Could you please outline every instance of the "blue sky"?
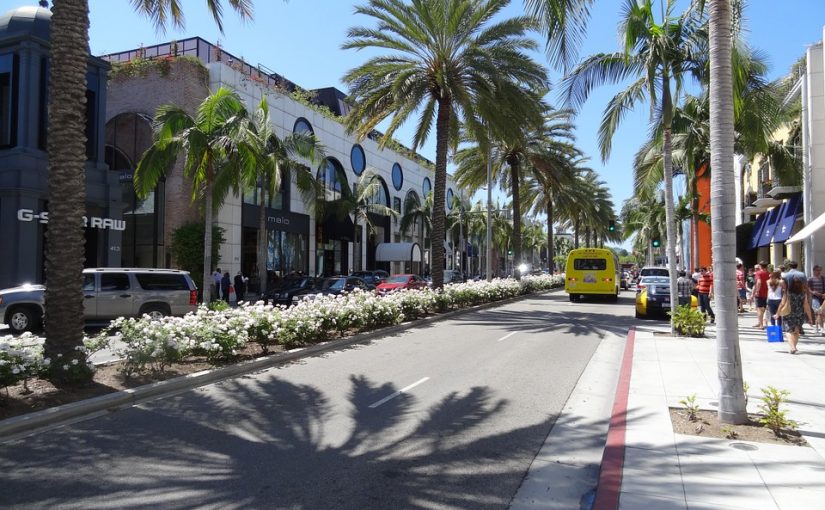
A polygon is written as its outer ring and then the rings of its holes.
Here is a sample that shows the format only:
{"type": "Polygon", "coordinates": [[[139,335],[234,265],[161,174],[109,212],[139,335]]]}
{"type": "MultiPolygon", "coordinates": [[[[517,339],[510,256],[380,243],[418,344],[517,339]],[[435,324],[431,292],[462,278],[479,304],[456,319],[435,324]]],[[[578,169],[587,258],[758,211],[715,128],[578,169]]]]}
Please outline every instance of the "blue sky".
{"type": "MultiPolygon", "coordinates": [[[[362,3],[345,0],[255,0],[255,20],[243,24],[226,6],[224,34],[220,34],[204,8],[205,0],[182,0],[187,24],[183,30],[169,29],[166,34],[157,33],[149,21],[136,15],[127,0],[90,0],[90,43],[93,54],[110,53],[185,37],[200,36],[212,42],[219,41],[226,50],[254,64],[261,63],[307,89],[334,86],[346,91],[340,80],[345,72],[363,62],[367,53],[339,49],[350,26],[371,24],[369,18],[353,15],[353,6],[362,3]]],[[[751,0],[746,11],[749,44],[768,54],[771,79],[784,75],[791,64],[803,54],[807,45],[821,40],[825,21],[825,0],[751,0]]],[[[617,210],[632,193],[632,156],[645,139],[648,129],[648,108],[643,106],[628,115],[615,136],[611,158],[603,164],[598,155],[597,131],[603,107],[619,87],[603,87],[594,93],[577,117],[577,143],[592,159],[592,166],[609,185],[617,210]]],[[[622,0],[597,0],[581,55],[618,50],[616,26],[622,0]]],[[[504,14],[512,16],[522,14],[522,0],[514,0],[504,14]]],[[[411,144],[411,129],[401,129],[396,136],[402,143],[411,144]]],[[[434,138],[419,151],[434,161],[434,138]]],[[[26,0],[0,0],[6,10],[19,5],[26,0]]],[[[561,74],[552,71],[551,78],[556,85],[561,74]]],[[[679,0],[679,6],[687,5],[687,0],[679,0]]]]}

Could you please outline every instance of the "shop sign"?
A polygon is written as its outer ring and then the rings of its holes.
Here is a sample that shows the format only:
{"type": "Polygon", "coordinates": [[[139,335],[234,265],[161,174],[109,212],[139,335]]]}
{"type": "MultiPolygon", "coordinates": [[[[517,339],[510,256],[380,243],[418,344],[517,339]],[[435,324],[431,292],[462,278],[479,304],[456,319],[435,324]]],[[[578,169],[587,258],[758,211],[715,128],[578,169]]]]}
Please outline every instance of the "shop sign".
{"type": "Polygon", "coordinates": [[[282,216],[268,216],[267,221],[271,223],[275,223],[277,225],[289,225],[290,223],[290,219],[282,216]]]}
{"type": "MultiPolygon", "coordinates": [[[[121,220],[108,218],[94,217],[88,218],[84,215],[84,227],[89,228],[89,227],[107,230],[125,231],[126,227],[126,220],[121,220]]],[[[29,209],[20,209],[17,213],[17,220],[24,222],[28,222],[37,221],[42,224],[47,224],[49,212],[34,213],[34,211],[29,209]]]]}

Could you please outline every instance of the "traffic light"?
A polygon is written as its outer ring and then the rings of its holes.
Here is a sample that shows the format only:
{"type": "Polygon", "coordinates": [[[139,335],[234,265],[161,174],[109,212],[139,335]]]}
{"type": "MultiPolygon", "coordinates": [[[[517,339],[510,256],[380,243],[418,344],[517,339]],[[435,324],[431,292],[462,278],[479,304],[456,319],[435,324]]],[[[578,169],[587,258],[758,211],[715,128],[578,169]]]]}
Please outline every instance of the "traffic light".
{"type": "Polygon", "coordinates": [[[508,250],[508,256],[512,256],[512,252],[513,254],[512,250],[508,250]]]}
{"type": "Polygon", "coordinates": [[[660,247],[660,239],[658,238],[654,238],[652,241],[652,245],[655,249],[656,248],[660,247]]]}
{"type": "Polygon", "coordinates": [[[609,223],[608,228],[609,232],[615,232],[616,230],[616,225],[614,220],[610,220],[609,223]]]}

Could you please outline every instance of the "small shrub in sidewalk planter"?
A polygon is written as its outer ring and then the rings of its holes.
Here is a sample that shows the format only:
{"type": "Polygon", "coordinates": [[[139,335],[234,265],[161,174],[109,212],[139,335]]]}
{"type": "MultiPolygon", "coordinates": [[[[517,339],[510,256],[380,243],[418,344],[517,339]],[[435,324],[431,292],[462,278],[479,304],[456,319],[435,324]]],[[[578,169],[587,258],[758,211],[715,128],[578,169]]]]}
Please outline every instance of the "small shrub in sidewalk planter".
{"type": "Polygon", "coordinates": [[[687,305],[676,307],[676,312],[667,312],[672,315],[674,328],[680,335],[692,337],[704,337],[705,327],[705,316],[702,312],[687,305]]]}
{"type": "Polygon", "coordinates": [[[777,436],[782,436],[785,431],[795,431],[799,424],[787,417],[787,410],[779,408],[787,401],[789,394],[788,390],[779,390],[770,385],[767,388],[762,388],[763,396],[761,399],[763,403],[759,405],[759,409],[764,413],[759,421],[777,436]]]}

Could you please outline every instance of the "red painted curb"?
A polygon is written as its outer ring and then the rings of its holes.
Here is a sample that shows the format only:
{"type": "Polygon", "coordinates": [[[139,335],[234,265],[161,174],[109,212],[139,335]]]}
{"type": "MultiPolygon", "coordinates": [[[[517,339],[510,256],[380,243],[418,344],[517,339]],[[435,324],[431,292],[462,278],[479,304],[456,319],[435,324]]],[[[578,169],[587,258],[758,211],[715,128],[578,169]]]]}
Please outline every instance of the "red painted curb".
{"type": "Polygon", "coordinates": [[[622,476],[625,448],[627,405],[632,369],[635,335],[635,328],[631,328],[628,333],[621,369],[618,382],[604,451],[601,466],[599,480],[592,510],[618,510],[622,476]]]}

